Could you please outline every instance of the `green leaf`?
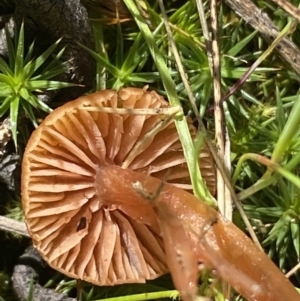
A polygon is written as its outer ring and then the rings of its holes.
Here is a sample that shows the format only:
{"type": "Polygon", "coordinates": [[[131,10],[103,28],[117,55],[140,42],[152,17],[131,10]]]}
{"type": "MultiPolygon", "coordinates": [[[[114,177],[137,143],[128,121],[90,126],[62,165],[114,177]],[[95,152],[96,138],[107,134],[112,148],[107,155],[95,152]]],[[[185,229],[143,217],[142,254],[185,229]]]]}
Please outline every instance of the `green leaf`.
{"type": "Polygon", "coordinates": [[[4,83],[1,83],[0,81],[0,97],[6,97],[12,94],[13,92],[14,94],[14,92],[10,85],[8,85],[4,83]]]}
{"type": "Polygon", "coordinates": [[[278,248],[282,247],[282,243],[284,240],[288,235],[289,227],[289,223],[290,219],[289,219],[282,224],[280,228],[278,228],[276,243],[277,248],[280,249],[278,248]]]}
{"type": "Polygon", "coordinates": [[[9,86],[14,86],[14,82],[12,77],[8,75],[2,74],[0,74],[0,82],[4,83],[9,86]]]}
{"type": "Polygon", "coordinates": [[[20,96],[24,99],[27,100],[29,97],[29,93],[27,89],[23,87],[19,90],[19,92],[20,96]]]}
{"type": "Polygon", "coordinates": [[[31,59],[33,53],[35,42],[36,41],[33,41],[30,46],[27,53],[25,58],[24,60],[24,64],[28,64],[28,63],[31,59]]]}
{"type": "MultiPolygon", "coordinates": [[[[263,215],[267,215],[271,217],[280,218],[283,214],[284,213],[282,209],[278,207],[269,207],[267,208],[264,207],[260,208],[255,208],[255,212],[252,214],[259,213],[263,215]]],[[[273,228],[274,230],[274,227],[273,228]]]]}
{"type": "Polygon", "coordinates": [[[244,99],[250,101],[250,102],[259,106],[261,106],[261,102],[251,94],[246,91],[242,89],[240,91],[243,96],[244,99]]]}
{"type": "Polygon", "coordinates": [[[18,147],[17,142],[17,126],[19,107],[20,100],[19,96],[14,96],[11,101],[10,104],[10,118],[12,135],[15,145],[16,151],[18,147]]]}
{"type": "Polygon", "coordinates": [[[45,112],[50,113],[53,111],[48,105],[38,99],[38,97],[33,94],[30,94],[30,101],[28,102],[33,103],[34,103],[36,107],[40,109],[45,112]]]}
{"type": "Polygon", "coordinates": [[[46,69],[46,68],[38,74],[37,75],[30,78],[30,81],[35,80],[47,80],[52,78],[63,73],[68,69],[69,61],[67,61],[48,69],[46,69]]]}
{"type": "Polygon", "coordinates": [[[291,219],[287,213],[285,212],[283,215],[277,222],[273,227],[271,231],[269,232],[268,237],[264,240],[263,244],[266,245],[267,245],[272,242],[276,241],[276,245],[279,246],[283,238],[285,237],[288,230],[288,225],[291,219]]]}
{"type": "Polygon", "coordinates": [[[128,53],[124,61],[121,69],[121,73],[125,76],[128,74],[132,73],[133,71],[136,67],[139,62],[142,55],[140,50],[143,48],[145,52],[147,49],[146,45],[140,47],[140,44],[142,36],[141,34],[138,34],[133,44],[130,48],[128,53]]]}
{"type": "Polygon", "coordinates": [[[37,69],[44,63],[54,50],[57,46],[61,40],[60,38],[43,53],[35,60],[29,64],[24,67],[26,67],[25,72],[27,78],[30,78],[37,69]]]}
{"type": "Polygon", "coordinates": [[[80,85],[71,83],[57,81],[39,80],[31,80],[33,81],[28,81],[25,85],[26,88],[31,91],[38,91],[44,89],[50,91],[48,90],[52,90],[64,88],[77,86],[81,86],[80,85]]]}
{"type": "MultiPolygon", "coordinates": [[[[94,49],[100,56],[108,58],[107,52],[107,48],[106,50],[105,45],[103,34],[103,27],[101,23],[99,22],[92,22],[92,28],[95,39],[95,44],[94,49]]],[[[96,63],[96,87],[95,85],[96,90],[102,90],[106,88],[107,87],[107,83],[105,73],[105,69],[97,60],[96,63]]]]}
{"type": "Polygon", "coordinates": [[[29,94],[25,97],[27,98],[23,97],[23,100],[21,101],[22,107],[27,102],[32,106],[37,109],[39,107],[38,98],[37,99],[37,100],[34,98],[32,93],[27,93],[29,94]]]}
{"type": "Polygon", "coordinates": [[[127,76],[126,78],[126,82],[135,82],[152,83],[158,81],[159,79],[160,78],[158,73],[132,73],[132,74],[127,76]]]}
{"type": "MultiPolygon", "coordinates": [[[[9,31],[7,25],[5,27],[5,33],[6,37],[7,45],[9,60],[9,66],[11,70],[14,70],[15,64],[15,59],[16,53],[15,55],[15,50],[9,31]]],[[[17,36],[17,32],[15,29],[15,37],[17,36]]]]}
{"type": "Polygon", "coordinates": [[[280,94],[279,89],[280,88],[276,87],[276,95],[277,111],[276,109],[277,116],[278,128],[279,132],[283,132],[282,131],[286,122],[286,119],[284,110],[281,97],[280,94]]]}
{"type": "Polygon", "coordinates": [[[102,65],[102,67],[106,68],[106,69],[113,77],[118,78],[119,76],[119,70],[108,61],[108,59],[101,56],[92,50],[82,44],[78,43],[81,47],[87,51],[98,63],[102,65]]]}
{"type": "Polygon", "coordinates": [[[6,62],[0,57],[0,71],[4,74],[6,75],[13,76],[13,72],[12,71],[6,62]]]}
{"type": "Polygon", "coordinates": [[[241,50],[245,48],[254,37],[257,33],[257,29],[256,31],[254,31],[249,35],[236,44],[229,50],[227,54],[230,56],[231,56],[235,57],[241,50]]]}
{"type": "Polygon", "coordinates": [[[272,160],[275,161],[279,162],[281,160],[284,153],[288,147],[293,138],[298,132],[299,125],[300,121],[300,113],[299,115],[300,107],[300,98],[298,95],[298,100],[295,102],[292,110],[287,120],[278,140],[275,148],[272,155],[272,160]]]}
{"type": "MultiPolygon", "coordinates": [[[[56,68],[59,63],[60,60],[65,50],[65,47],[63,47],[55,56],[51,61],[45,68],[44,70],[51,70],[52,68],[56,68]]],[[[69,59],[67,62],[64,63],[66,63],[70,61],[69,59]]]]}
{"type": "Polygon", "coordinates": [[[38,126],[38,124],[35,116],[33,112],[32,107],[29,103],[30,102],[23,102],[22,104],[22,108],[23,107],[25,111],[35,128],[39,127],[38,126]]]}
{"type": "Polygon", "coordinates": [[[0,117],[1,117],[9,110],[10,106],[10,102],[12,98],[12,95],[8,95],[4,100],[1,105],[0,108],[0,117]]]}
{"type": "Polygon", "coordinates": [[[291,222],[291,234],[293,242],[294,247],[297,255],[297,259],[299,262],[300,254],[300,223],[299,219],[295,218],[295,220],[291,222]]]}
{"type": "MultiPolygon", "coordinates": [[[[226,68],[222,68],[221,73],[222,78],[240,79],[245,73],[247,70],[248,72],[248,68],[239,67],[237,68],[230,68],[232,69],[226,68]]],[[[255,72],[254,72],[250,75],[249,80],[254,81],[261,81],[265,79],[265,76],[261,74],[259,74],[259,71],[264,71],[266,70],[261,70],[258,68],[256,68],[255,72]]],[[[270,69],[269,71],[271,71],[270,69]]]]}
{"type": "Polygon", "coordinates": [[[286,255],[287,254],[290,243],[290,236],[287,232],[287,235],[283,237],[283,239],[282,243],[278,246],[277,247],[277,251],[279,255],[279,266],[282,270],[283,269],[287,258],[286,255]]]}
{"type": "Polygon", "coordinates": [[[27,299],[26,301],[34,301],[34,281],[32,277],[31,281],[28,294],[27,299]]]}
{"type": "Polygon", "coordinates": [[[123,36],[122,32],[122,28],[120,22],[118,22],[117,25],[117,31],[116,48],[116,66],[119,70],[121,68],[124,60],[123,56],[124,54],[123,36]]]}
{"type": "Polygon", "coordinates": [[[17,47],[15,61],[14,68],[14,72],[15,76],[19,76],[22,72],[24,65],[24,23],[22,22],[19,34],[18,44],[17,47]]]}

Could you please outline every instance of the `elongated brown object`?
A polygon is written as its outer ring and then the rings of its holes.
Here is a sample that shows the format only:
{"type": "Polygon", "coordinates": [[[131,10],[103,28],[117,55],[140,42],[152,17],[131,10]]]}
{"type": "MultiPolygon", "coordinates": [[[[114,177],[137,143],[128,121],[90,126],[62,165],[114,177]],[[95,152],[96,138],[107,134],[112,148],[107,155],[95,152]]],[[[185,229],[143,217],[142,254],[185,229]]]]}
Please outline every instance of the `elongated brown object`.
{"type": "MultiPolygon", "coordinates": [[[[168,184],[165,184],[160,193],[156,202],[158,207],[160,203],[163,204],[162,208],[167,207],[170,213],[180,219],[182,223],[189,231],[190,242],[195,251],[197,260],[214,269],[219,276],[230,284],[240,293],[250,301],[284,301],[288,300],[299,301],[300,296],[289,281],[278,269],[266,255],[258,249],[250,239],[240,230],[235,225],[224,218],[216,211],[189,193],[168,184]]],[[[132,205],[138,203],[142,206],[140,200],[141,195],[134,189],[133,183],[139,182],[144,187],[145,191],[155,193],[160,184],[160,180],[143,175],[138,174],[130,170],[121,170],[115,166],[105,166],[102,171],[106,178],[106,185],[111,186],[116,176],[122,183],[122,192],[114,191],[107,192],[112,198],[116,199],[120,197],[120,193],[124,193],[129,196],[133,201],[132,205]]],[[[183,274],[176,275],[176,277],[184,282],[183,274]]],[[[176,261],[172,260],[168,265],[178,264],[176,261]]],[[[174,228],[173,235],[179,235],[174,228]]],[[[169,230],[168,235],[172,234],[169,230]]],[[[109,195],[103,195],[104,198],[109,195]]],[[[197,261],[194,266],[197,267],[197,261]]]]}
{"type": "MultiPolygon", "coordinates": [[[[184,156],[173,121],[162,123],[161,116],[149,115],[134,115],[132,109],[147,109],[158,111],[169,106],[158,94],[141,89],[125,88],[118,92],[110,90],[84,96],[59,108],[49,115],[32,135],[25,150],[22,168],[22,200],[27,226],[34,245],[49,265],[68,276],[101,285],[113,285],[154,279],[170,270],[175,284],[187,299],[193,299],[195,289],[198,263],[202,263],[215,270],[218,275],[227,281],[250,301],[300,301],[298,293],[271,261],[234,225],[220,216],[216,211],[181,188],[191,190],[189,176],[184,156]],[[138,182],[147,193],[154,195],[169,168],[168,183],[164,185],[154,205],[139,193],[135,187],[138,182]],[[163,125],[155,136],[147,138],[147,134],[159,124],[163,125]],[[118,108],[127,109],[129,114],[112,113],[111,108],[117,112],[118,108]],[[139,141],[147,141],[141,147],[139,141]]],[[[215,191],[215,174],[211,157],[205,146],[200,155],[200,167],[204,178],[211,191],[215,191]]],[[[195,131],[191,125],[191,135],[195,137],[195,131]]]]}

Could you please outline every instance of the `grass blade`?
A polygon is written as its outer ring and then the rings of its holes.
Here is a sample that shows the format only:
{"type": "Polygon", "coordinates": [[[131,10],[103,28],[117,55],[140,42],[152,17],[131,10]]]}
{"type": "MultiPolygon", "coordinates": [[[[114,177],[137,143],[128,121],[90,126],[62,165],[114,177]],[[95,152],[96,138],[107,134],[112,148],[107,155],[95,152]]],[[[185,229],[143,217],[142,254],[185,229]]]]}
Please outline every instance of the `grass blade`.
{"type": "Polygon", "coordinates": [[[10,115],[11,129],[12,135],[14,142],[16,150],[18,149],[17,140],[17,126],[19,107],[20,100],[19,96],[14,96],[11,101],[10,104],[10,115]]]}
{"type": "Polygon", "coordinates": [[[14,68],[14,72],[15,76],[18,76],[23,73],[22,72],[24,65],[24,24],[23,21],[20,29],[17,47],[15,61],[14,68]]]}

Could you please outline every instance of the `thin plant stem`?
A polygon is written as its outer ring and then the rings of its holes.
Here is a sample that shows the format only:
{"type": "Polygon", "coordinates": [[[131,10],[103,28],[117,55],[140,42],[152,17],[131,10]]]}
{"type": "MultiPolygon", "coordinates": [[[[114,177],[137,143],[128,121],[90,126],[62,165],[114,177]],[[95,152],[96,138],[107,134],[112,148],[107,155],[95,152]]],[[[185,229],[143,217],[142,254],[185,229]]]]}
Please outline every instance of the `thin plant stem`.
{"type": "MultiPolygon", "coordinates": [[[[220,57],[220,53],[218,39],[218,25],[217,8],[217,4],[216,0],[211,0],[211,18],[212,40],[211,49],[212,53],[213,79],[214,106],[215,133],[216,146],[217,150],[217,154],[220,159],[222,164],[224,165],[225,145],[223,127],[224,129],[224,115],[223,106],[221,100],[221,82],[220,57]]],[[[223,178],[218,169],[217,171],[217,196],[218,206],[220,211],[224,216],[226,207],[225,200],[225,186],[223,178]]]]}
{"type": "MultiPolygon", "coordinates": [[[[228,129],[226,125],[225,128],[225,142],[224,165],[226,169],[227,174],[227,178],[230,178],[231,174],[232,167],[231,164],[231,144],[228,129]]],[[[224,215],[228,220],[232,221],[232,214],[233,210],[232,205],[232,199],[230,191],[225,183],[224,195],[225,201],[224,215]]],[[[225,182],[223,178],[224,184],[225,182]]]]}
{"type": "Polygon", "coordinates": [[[136,109],[121,108],[101,107],[85,107],[83,106],[78,109],[82,110],[94,112],[102,112],[115,114],[128,115],[126,114],[133,115],[161,115],[163,118],[164,114],[166,116],[173,116],[177,114],[182,114],[182,111],[181,106],[168,107],[164,108],[159,108],[153,109],[149,108],[145,109],[141,109],[135,108],[136,109]]]}
{"type": "Polygon", "coordinates": [[[276,179],[274,176],[273,176],[266,179],[260,179],[254,184],[248,188],[237,194],[237,197],[239,201],[246,199],[254,194],[259,191],[271,185],[275,182],[277,181],[278,175],[276,179]]]}
{"type": "Polygon", "coordinates": [[[242,155],[239,160],[237,166],[237,168],[233,177],[233,179],[237,179],[237,174],[236,174],[241,168],[241,166],[245,160],[250,160],[261,163],[273,171],[277,172],[295,185],[299,188],[300,188],[300,178],[295,175],[287,169],[282,167],[277,163],[261,155],[260,155],[253,153],[249,153],[242,155]]]}
{"type": "MultiPolygon", "coordinates": [[[[218,24],[218,15],[217,0],[211,0],[210,4],[211,18],[211,23],[212,39],[211,44],[212,64],[214,103],[215,136],[217,150],[217,154],[221,161],[224,167],[225,159],[225,135],[224,130],[225,126],[224,117],[224,112],[221,93],[221,76],[220,53],[219,41],[218,24]]],[[[227,199],[225,197],[225,190],[229,191],[226,186],[221,172],[217,168],[217,197],[218,207],[222,215],[224,215],[227,219],[232,220],[232,209],[231,198],[227,199]]],[[[230,285],[223,281],[221,281],[222,292],[225,297],[230,298],[230,285]]]]}
{"type": "Polygon", "coordinates": [[[209,64],[211,72],[211,75],[213,75],[212,58],[212,52],[211,48],[212,44],[210,34],[209,32],[207,23],[204,10],[203,1],[201,0],[196,0],[197,8],[200,21],[204,38],[205,40],[206,47],[208,59],[209,64]]]}
{"type": "Polygon", "coordinates": [[[295,266],[287,273],[284,275],[288,278],[290,277],[297,272],[300,268],[300,262],[295,266]]]}
{"type": "Polygon", "coordinates": [[[300,98],[298,95],[298,99],[295,102],[294,106],[292,110],[280,136],[276,144],[272,154],[271,159],[274,162],[280,162],[284,154],[284,153],[289,146],[291,141],[293,138],[297,133],[299,129],[300,119],[300,98]]]}
{"type": "MultiPolygon", "coordinates": [[[[239,201],[243,200],[249,197],[255,193],[271,185],[277,181],[280,177],[280,175],[278,174],[273,174],[268,177],[262,178],[258,180],[258,181],[248,188],[244,190],[238,194],[237,195],[239,201]]],[[[285,169],[289,171],[290,171],[296,167],[300,162],[300,153],[297,153],[287,164],[286,162],[285,169]]],[[[240,173],[242,165],[238,163],[235,172],[232,178],[232,182],[233,186],[234,186],[237,179],[239,173],[240,173]]]]}
{"type": "Polygon", "coordinates": [[[102,299],[93,300],[96,301],[139,301],[154,300],[164,298],[172,298],[173,300],[179,297],[179,292],[176,290],[170,290],[168,291],[154,292],[137,294],[128,296],[117,297],[102,299]]]}

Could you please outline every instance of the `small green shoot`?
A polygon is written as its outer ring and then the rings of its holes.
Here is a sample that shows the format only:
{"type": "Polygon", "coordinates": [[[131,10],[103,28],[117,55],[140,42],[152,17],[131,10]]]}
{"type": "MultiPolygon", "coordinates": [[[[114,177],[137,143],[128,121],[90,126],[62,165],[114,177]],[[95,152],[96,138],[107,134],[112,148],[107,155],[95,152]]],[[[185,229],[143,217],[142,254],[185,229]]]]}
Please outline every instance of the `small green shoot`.
{"type": "Polygon", "coordinates": [[[45,112],[49,113],[53,110],[46,104],[38,98],[37,94],[52,90],[75,86],[74,84],[49,80],[52,78],[65,72],[68,62],[60,62],[64,49],[55,54],[51,61],[47,64],[47,60],[53,53],[60,41],[60,39],[46,50],[46,51],[36,58],[33,58],[34,42],[30,45],[26,56],[24,50],[24,24],[22,24],[19,33],[15,32],[15,39],[16,43],[15,46],[7,28],[5,29],[8,49],[8,63],[0,57],[0,118],[9,110],[12,136],[17,150],[17,135],[18,117],[21,106],[36,128],[38,124],[32,108],[39,109],[45,112]]]}

